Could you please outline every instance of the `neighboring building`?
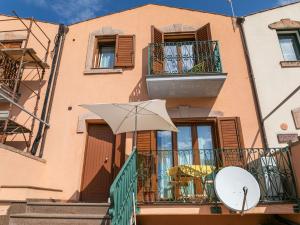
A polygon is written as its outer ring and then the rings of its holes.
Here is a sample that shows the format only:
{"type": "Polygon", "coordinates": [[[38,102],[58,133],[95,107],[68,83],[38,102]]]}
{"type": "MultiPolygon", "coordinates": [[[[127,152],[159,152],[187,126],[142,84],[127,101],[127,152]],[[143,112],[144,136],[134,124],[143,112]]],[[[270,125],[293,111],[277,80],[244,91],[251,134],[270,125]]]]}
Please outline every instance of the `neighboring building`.
{"type": "Polygon", "coordinates": [[[256,13],[245,17],[243,25],[251,63],[254,80],[257,91],[261,113],[267,141],[269,147],[286,146],[288,141],[297,141],[300,134],[300,39],[300,2],[256,13]]]}
{"type": "MultiPolygon", "coordinates": [[[[29,152],[22,152],[14,139],[6,140],[0,149],[0,200],[8,205],[13,200],[38,199],[64,201],[108,203],[110,186],[125,162],[127,166],[132,162],[132,134],[128,133],[114,136],[106,122],[78,105],[92,103],[124,103],[155,98],[166,99],[168,113],[178,129],[178,133],[163,131],[144,131],[138,133],[137,148],[138,160],[137,197],[139,209],[138,223],[143,225],[152,224],[208,224],[258,224],[272,222],[274,214],[294,214],[296,190],[291,164],[287,153],[279,149],[275,151],[264,149],[254,94],[242,39],[241,29],[234,19],[228,16],[192,10],[151,4],[89,20],[70,25],[65,39],[55,39],[57,43],[63,43],[62,54],[57,54],[50,70],[54,77],[46,120],[51,126],[42,128],[41,141],[28,147],[29,152]],[[225,166],[241,166],[254,174],[261,185],[261,204],[242,217],[235,215],[218,202],[213,188],[215,171],[225,166]],[[170,168],[179,165],[209,165],[214,171],[185,181],[174,180],[168,172],[170,168]],[[269,167],[275,170],[269,174],[269,167]]],[[[59,207],[68,206],[67,213],[78,213],[75,208],[80,204],[47,204],[43,203],[27,203],[26,215],[14,215],[11,220],[13,224],[26,224],[37,223],[44,218],[64,219],[60,216],[53,216],[53,212],[60,213],[59,207]],[[47,215],[27,214],[46,209],[47,215]]],[[[119,186],[110,194],[123,193],[117,197],[126,197],[131,174],[125,169],[121,174],[127,182],[127,186],[119,186]]],[[[107,218],[86,215],[79,217],[68,214],[66,218],[94,220],[107,218]]],[[[128,202],[118,202],[111,198],[113,207],[122,204],[119,210],[125,216],[124,208],[129,209],[128,202]]],[[[58,26],[39,22],[53,39],[52,26],[57,30],[58,26]]],[[[101,207],[106,204],[84,204],[86,212],[91,214],[95,207],[101,207]]]]}

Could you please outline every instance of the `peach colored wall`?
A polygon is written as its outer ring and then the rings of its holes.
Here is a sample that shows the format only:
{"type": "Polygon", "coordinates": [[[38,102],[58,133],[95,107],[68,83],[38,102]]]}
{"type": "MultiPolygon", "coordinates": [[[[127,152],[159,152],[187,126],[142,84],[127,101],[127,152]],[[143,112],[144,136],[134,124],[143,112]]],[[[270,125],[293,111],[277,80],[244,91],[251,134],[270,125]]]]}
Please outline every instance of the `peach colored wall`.
{"type": "MultiPolygon", "coordinates": [[[[151,39],[150,26],[154,25],[159,28],[174,24],[182,24],[191,26],[197,29],[207,23],[211,23],[212,34],[213,40],[219,40],[224,71],[229,73],[227,79],[218,97],[209,99],[177,99],[167,100],[167,107],[173,107],[185,105],[208,108],[212,110],[223,112],[224,116],[240,116],[242,125],[245,147],[261,147],[261,142],[257,118],[243,49],[239,29],[233,30],[231,18],[219,15],[154,5],[148,5],[139,8],[94,19],[72,25],[66,38],[58,78],[50,120],[50,127],[46,140],[44,154],[47,164],[44,170],[44,181],[45,186],[64,189],[61,198],[66,200],[77,199],[80,188],[84,153],[86,137],[86,133],[80,134],[76,133],[78,116],[87,112],[77,105],[86,103],[125,102],[148,99],[145,78],[147,71],[147,46],[151,39]],[[126,34],[136,34],[135,68],[124,70],[122,74],[108,74],[84,75],[89,34],[104,27],[110,27],[121,30],[126,34]],[[67,110],[68,106],[72,106],[72,110],[67,110]]],[[[129,135],[126,147],[131,148],[129,135]]]]}

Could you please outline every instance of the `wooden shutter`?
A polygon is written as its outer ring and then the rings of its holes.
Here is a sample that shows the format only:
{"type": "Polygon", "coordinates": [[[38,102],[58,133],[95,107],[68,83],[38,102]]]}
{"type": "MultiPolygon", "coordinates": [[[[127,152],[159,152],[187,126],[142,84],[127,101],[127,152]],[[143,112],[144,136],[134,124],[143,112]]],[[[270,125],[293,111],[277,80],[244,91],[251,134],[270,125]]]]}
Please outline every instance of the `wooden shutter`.
{"type": "Polygon", "coordinates": [[[163,56],[164,50],[162,44],[164,41],[164,36],[163,32],[162,32],[153,26],[151,26],[151,41],[153,45],[152,46],[152,53],[151,51],[152,57],[152,70],[153,74],[158,74],[163,71],[163,61],[164,63],[163,56]]]}
{"type": "Polygon", "coordinates": [[[154,201],[157,188],[157,183],[156,181],[157,177],[155,167],[156,169],[156,155],[154,150],[156,142],[155,141],[155,131],[139,131],[137,134],[137,140],[138,162],[138,174],[139,172],[138,181],[138,200],[144,202],[149,202],[154,201]]]}
{"type": "Polygon", "coordinates": [[[196,41],[208,41],[212,40],[211,30],[210,25],[210,23],[209,23],[205,25],[197,30],[196,29],[195,36],[196,41]]]}
{"type": "Polygon", "coordinates": [[[222,148],[221,155],[222,160],[223,164],[222,167],[229,166],[242,166],[244,165],[243,150],[240,148],[243,148],[243,141],[240,123],[240,121],[238,117],[224,117],[222,118],[218,118],[218,126],[219,138],[220,148],[222,148]]]}
{"type": "Polygon", "coordinates": [[[118,67],[133,67],[134,65],[134,54],[135,36],[133,35],[117,35],[116,38],[116,48],[115,52],[116,52],[115,62],[115,66],[118,67]]]}

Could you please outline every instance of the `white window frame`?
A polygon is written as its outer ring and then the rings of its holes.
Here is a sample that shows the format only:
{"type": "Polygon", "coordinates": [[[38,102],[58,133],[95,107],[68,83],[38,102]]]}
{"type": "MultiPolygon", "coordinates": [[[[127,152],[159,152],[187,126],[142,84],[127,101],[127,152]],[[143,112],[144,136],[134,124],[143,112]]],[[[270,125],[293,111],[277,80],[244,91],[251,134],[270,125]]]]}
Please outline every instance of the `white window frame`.
{"type": "MultiPolygon", "coordinates": [[[[300,31],[296,30],[289,30],[283,31],[277,30],[277,33],[276,33],[278,40],[279,45],[281,52],[282,58],[283,56],[283,61],[288,61],[286,60],[285,60],[282,50],[279,40],[279,35],[282,34],[296,34],[297,39],[298,41],[298,45],[300,46],[300,31]]],[[[300,51],[300,47],[299,47],[299,51],[300,51]]],[[[299,60],[300,59],[296,60],[299,61],[299,60]]]]}

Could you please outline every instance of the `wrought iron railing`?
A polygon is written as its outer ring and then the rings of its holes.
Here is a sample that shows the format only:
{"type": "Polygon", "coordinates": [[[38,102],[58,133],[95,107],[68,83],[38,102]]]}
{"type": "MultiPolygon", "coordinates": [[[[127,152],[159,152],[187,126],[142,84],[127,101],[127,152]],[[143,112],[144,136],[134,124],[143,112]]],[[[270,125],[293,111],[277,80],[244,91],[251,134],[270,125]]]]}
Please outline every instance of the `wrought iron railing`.
{"type": "Polygon", "coordinates": [[[7,56],[2,52],[0,50],[0,84],[3,85],[4,85],[12,91],[14,88],[17,77],[17,74],[20,64],[19,62],[12,59],[7,56]]]}
{"type": "Polygon", "coordinates": [[[109,211],[111,218],[111,225],[129,225],[133,217],[134,209],[136,202],[136,198],[135,198],[137,191],[137,171],[136,167],[137,163],[137,154],[135,149],[126,161],[121,170],[118,174],[110,188],[110,199],[111,203],[109,211]]]}
{"type": "Polygon", "coordinates": [[[198,203],[202,204],[216,203],[219,201],[214,191],[214,180],[218,171],[224,167],[229,166],[236,166],[244,168],[248,171],[255,177],[259,184],[261,192],[260,202],[263,203],[290,201],[296,201],[296,195],[295,182],[290,160],[290,153],[288,148],[268,149],[252,148],[250,149],[217,149],[183,150],[176,151],[168,150],[161,150],[138,153],[138,200],[142,203],[159,202],[198,203]]]}
{"type": "Polygon", "coordinates": [[[150,43],[148,49],[148,75],[182,75],[208,73],[222,73],[222,67],[220,54],[218,41],[186,41],[184,42],[176,42],[154,43],[150,43]]]}

